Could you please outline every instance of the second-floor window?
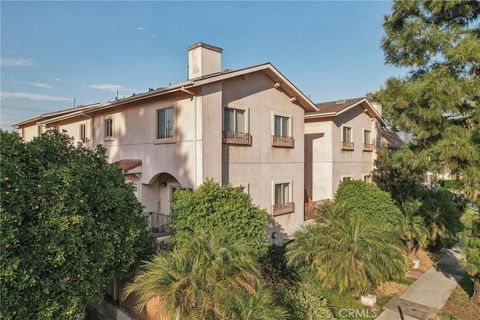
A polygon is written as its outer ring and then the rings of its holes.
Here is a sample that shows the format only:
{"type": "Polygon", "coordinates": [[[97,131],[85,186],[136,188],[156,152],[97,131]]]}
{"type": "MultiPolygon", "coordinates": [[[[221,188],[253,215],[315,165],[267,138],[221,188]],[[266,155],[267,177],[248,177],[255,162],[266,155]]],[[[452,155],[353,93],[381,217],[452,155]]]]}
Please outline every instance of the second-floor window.
{"type": "Polygon", "coordinates": [[[342,142],[349,143],[353,142],[352,139],[352,129],[353,128],[344,126],[343,128],[342,135],[342,142]]]}
{"type": "Polygon", "coordinates": [[[224,111],[224,131],[235,132],[239,132],[243,133],[246,132],[245,127],[245,110],[229,108],[225,108],[224,111]]]}
{"type": "Polygon", "coordinates": [[[363,135],[364,133],[364,143],[367,144],[371,144],[371,131],[369,130],[364,130],[363,135]]]}
{"type": "Polygon", "coordinates": [[[85,124],[80,124],[79,126],[80,140],[85,141],[86,139],[86,128],[85,124]]]}
{"type": "Polygon", "coordinates": [[[111,118],[107,119],[106,119],[104,124],[105,138],[113,138],[113,119],[111,118]]]}
{"type": "Polygon", "coordinates": [[[289,137],[290,135],[290,117],[275,115],[274,118],[274,135],[277,136],[289,137]]]}
{"type": "Polygon", "coordinates": [[[157,110],[157,134],[156,138],[160,140],[161,139],[170,139],[174,138],[174,107],[168,107],[170,108],[165,108],[157,110]]]}

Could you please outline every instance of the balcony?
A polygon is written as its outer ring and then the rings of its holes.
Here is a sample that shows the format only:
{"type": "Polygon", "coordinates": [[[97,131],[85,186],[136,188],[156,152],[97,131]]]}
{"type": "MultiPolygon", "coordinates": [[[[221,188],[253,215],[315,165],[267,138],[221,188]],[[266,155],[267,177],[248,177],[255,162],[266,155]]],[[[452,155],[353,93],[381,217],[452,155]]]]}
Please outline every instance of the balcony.
{"type": "Polygon", "coordinates": [[[353,151],[354,149],[354,143],[352,142],[343,142],[342,140],[341,145],[341,150],[348,151],[353,151]]]}
{"type": "Polygon", "coordinates": [[[166,235],[170,234],[169,223],[170,225],[171,220],[171,216],[169,215],[159,213],[155,212],[144,212],[144,216],[146,217],[148,222],[148,226],[147,229],[151,232],[155,234],[162,235],[166,235]]]}
{"type": "Polygon", "coordinates": [[[223,143],[227,144],[238,145],[251,145],[252,138],[251,134],[247,133],[240,132],[224,131],[223,132],[223,143]]]}
{"type": "Polygon", "coordinates": [[[364,143],[363,146],[363,151],[369,152],[373,152],[374,150],[374,144],[372,144],[364,143]]]}
{"type": "Polygon", "coordinates": [[[286,214],[291,213],[295,211],[295,204],[294,202],[290,202],[288,203],[272,205],[272,214],[273,216],[277,216],[286,214]]]}
{"type": "Polygon", "coordinates": [[[294,148],[294,139],[293,137],[283,136],[278,136],[272,135],[271,138],[271,144],[273,147],[288,148],[294,148]]]}

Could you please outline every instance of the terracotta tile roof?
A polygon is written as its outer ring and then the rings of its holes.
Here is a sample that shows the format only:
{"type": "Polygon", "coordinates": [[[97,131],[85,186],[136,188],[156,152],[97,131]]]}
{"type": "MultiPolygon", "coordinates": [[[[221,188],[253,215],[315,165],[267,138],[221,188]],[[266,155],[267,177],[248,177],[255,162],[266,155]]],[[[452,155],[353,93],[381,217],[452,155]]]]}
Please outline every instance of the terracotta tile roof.
{"type": "Polygon", "coordinates": [[[140,159],[123,159],[116,162],[116,164],[118,164],[124,173],[125,173],[134,168],[138,167],[142,165],[142,160],[140,159]]]}
{"type": "Polygon", "coordinates": [[[318,112],[321,113],[329,113],[338,112],[366,98],[362,97],[359,97],[359,98],[346,99],[334,101],[319,103],[316,104],[319,110],[318,112]]]}

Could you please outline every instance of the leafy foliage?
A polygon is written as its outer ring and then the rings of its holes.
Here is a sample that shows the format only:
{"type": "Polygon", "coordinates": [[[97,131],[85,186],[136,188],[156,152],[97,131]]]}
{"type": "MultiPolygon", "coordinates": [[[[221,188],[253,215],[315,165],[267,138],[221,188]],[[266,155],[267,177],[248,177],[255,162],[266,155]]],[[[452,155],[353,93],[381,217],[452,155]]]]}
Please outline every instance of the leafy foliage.
{"type": "Polygon", "coordinates": [[[480,117],[480,38],[479,25],[480,3],[476,1],[404,1],[398,0],[393,3],[392,13],[385,17],[384,28],[386,33],[382,45],[387,63],[400,67],[409,68],[409,74],[403,78],[392,78],[387,81],[385,87],[374,94],[373,99],[382,104],[385,117],[391,122],[394,127],[414,134],[416,139],[403,150],[399,154],[412,172],[422,173],[428,170],[442,173],[447,170],[459,178],[464,192],[474,201],[478,201],[480,194],[480,131],[479,127],[480,117]]]}
{"type": "Polygon", "coordinates": [[[257,256],[261,256],[267,252],[268,244],[265,229],[267,225],[267,213],[252,204],[251,197],[240,189],[232,186],[222,186],[210,180],[203,183],[199,188],[194,191],[180,191],[175,193],[172,206],[172,221],[171,226],[174,233],[174,242],[179,245],[182,246],[189,242],[193,233],[199,230],[221,232],[221,231],[228,232],[232,238],[240,240],[244,239],[253,247],[257,256]]]}
{"type": "Polygon", "coordinates": [[[256,250],[250,243],[243,239],[237,239],[224,232],[209,231],[208,233],[200,232],[193,234],[190,241],[180,246],[176,246],[172,252],[158,255],[144,266],[145,272],[135,278],[135,282],[128,287],[124,294],[137,293],[139,297],[139,309],[143,308],[150,299],[157,297],[164,302],[165,308],[170,315],[185,319],[285,319],[285,311],[274,304],[271,294],[264,286],[260,278],[260,273],[254,257],[256,250]]]}
{"type": "Polygon", "coordinates": [[[349,181],[343,181],[338,188],[335,197],[335,201],[343,206],[346,211],[365,220],[375,223],[383,224],[387,222],[392,225],[396,224],[401,214],[388,192],[382,191],[379,187],[374,184],[356,180],[351,180],[349,181]]]}
{"type": "Polygon", "coordinates": [[[414,254],[420,247],[424,247],[427,243],[429,232],[428,228],[427,228],[423,219],[418,213],[421,206],[421,201],[418,200],[404,201],[401,206],[402,216],[399,222],[398,226],[400,233],[401,238],[405,246],[406,253],[409,255],[414,254]]]}
{"type": "Polygon", "coordinates": [[[462,220],[465,227],[461,234],[461,238],[464,245],[465,265],[465,269],[470,276],[474,279],[474,294],[472,298],[476,303],[480,304],[480,214],[472,210],[467,210],[462,220]]]}
{"type": "Polygon", "coordinates": [[[392,279],[404,274],[406,267],[406,260],[402,252],[402,245],[399,239],[389,224],[375,224],[358,215],[351,214],[346,209],[337,203],[324,207],[317,221],[296,232],[294,241],[287,245],[287,260],[289,265],[298,268],[304,267],[313,268],[323,288],[328,289],[335,289],[341,292],[349,292],[355,294],[361,294],[387,280],[392,279]]]}
{"type": "Polygon", "coordinates": [[[336,318],[329,306],[327,299],[320,296],[313,290],[309,284],[302,284],[297,288],[293,287],[286,291],[284,300],[288,309],[291,311],[291,320],[332,320],[336,318]]]}
{"type": "Polygon", "coordinates": [[[146,257],[153,249],[153,240],[146,230],[146,222],[142,215],[142,209],[130,186],[126,184],[121,170],[115,165],[106,163],[104,148],[91,150],[82,146],[75,148],[68,136],[52,131],[46,133],[26,144],[17,134],[0,131],[1,145],[1,166],[0,181],[1,193],[0,224],[2,233],[0,238],[1,252],[0,260],[1,288],[1,319],[83,319],[86,303],[99,301],[102,297],[107,283],[115,276],[126,275],[139,259],[146,257]]]}

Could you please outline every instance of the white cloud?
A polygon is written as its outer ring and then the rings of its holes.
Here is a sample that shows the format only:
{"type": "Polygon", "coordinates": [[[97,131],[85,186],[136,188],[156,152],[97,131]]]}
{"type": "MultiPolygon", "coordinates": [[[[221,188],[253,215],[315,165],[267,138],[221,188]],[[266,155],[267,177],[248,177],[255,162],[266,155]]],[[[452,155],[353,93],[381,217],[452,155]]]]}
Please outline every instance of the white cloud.
{"type": "Polygon", "coordinates": [[[156,38],[158,36],[156,34],[152,34],[151,36],[152,38],[156,38]]]}
{"type": "Polygon", "coordinates": [[[146,31],[146,28],[145,28],[141,26],[140,26],[135,29],[138,31],[146,31]]]}
{"type": "Polygon", "coordinates": [[[122,85],[114,84],[95,84],[88,86],[91,88],[101,90],[105,90],[109,91],[114,92],[118,90],[129,90],[122,85]]]}
{"type": "Polygon", "coordinates": [[[63,80],[59,78],[55,78],[54,80],[59,82],[63,80]]]}
{"type": "Polygon", "coordinates": [[[101,90],[105,90],[114,92],[118,90],[122,90],[124,88],[123,85],[109,84],[95,84],[88,86],[91,88],[101,90]]]}
{"type": "Polygon", "coordinates": [[[64,97],[53,96],[47,95],[37,94],[22,92],[0,92],[0,100],[13,99],[19,98],[22,99],[28,99],[34,101],[68,101],[72,100],[72,99],[64,97]]]}
{"type": "Polygon", "coordinates": [[[17,83],[21,84],[28,85],[41,88],[52,88],[52,86],[44,83],[28,82],[24,82],[22,81],[17,83]]]}
{"type": "Polygon", "coordinates": [[[26,67],[34,65],[33,60],[24,58],[0,58],[0,65],[5,67],[18,66],[26,67]]]}

